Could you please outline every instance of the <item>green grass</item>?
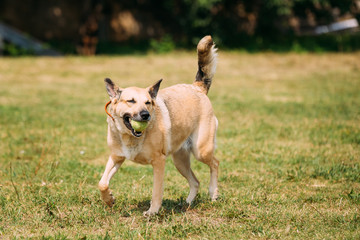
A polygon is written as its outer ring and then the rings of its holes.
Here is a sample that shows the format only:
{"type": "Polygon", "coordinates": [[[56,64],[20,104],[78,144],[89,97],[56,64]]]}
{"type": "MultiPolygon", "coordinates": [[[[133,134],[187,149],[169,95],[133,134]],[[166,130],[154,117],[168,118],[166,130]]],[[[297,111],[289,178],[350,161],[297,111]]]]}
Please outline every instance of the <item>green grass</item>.
{"type": "Polygon", "coordinates": [[[163,87],[178,83],[192,83],[196,70],[196,54],[179,52],[175,54],[137,56],[84,58],[80,57],[50,58],[0,58],[0,239],[40,238],[50,239],[256,239],[360,239],[360,54],[262,54],[220,53],[218,70],[209,94],[219,121],[216,155],[220,161],[220,173],[219,177],[220,197],[214,204],[208,197],[209,170],[207,166],[194,160],[192,166],[201,184],[200,192],[193,206],[188,207],[185,202],[188,191],[186,180],[177,172],[170,159],[167,160],[163,206],[158,215],[150,218],[144,218],[141,213],[150,206],[152,183],[152,170],[150,166],[135,165],[128,160],[110,182],[117,202],[111,210],[101,202],[97,186],[109,153],[106,143],[106,115],[103,108],[108,99],[102,79],[109,76],[123,87],[134,85],[145,87],[164,77],[163,87]]]}

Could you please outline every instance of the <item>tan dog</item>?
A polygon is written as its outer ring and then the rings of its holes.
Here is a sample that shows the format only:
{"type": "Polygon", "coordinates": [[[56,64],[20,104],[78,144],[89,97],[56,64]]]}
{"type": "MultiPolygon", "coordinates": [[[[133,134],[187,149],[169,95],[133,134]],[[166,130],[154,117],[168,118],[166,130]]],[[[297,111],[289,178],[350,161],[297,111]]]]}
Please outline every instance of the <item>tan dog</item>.
{"type": "Polygon", "coordinates": [[[181,84],[172,86],[159,91],[161,80],[152,86],[144,89],[135,87],[122,89],[118,87],[109,79],[105,79],[107,89],[111,102],[110,112],[114,119],[108,116],[108,136],[107,140],[111,153],[103,175],[99,183],[99,187],[103,201],[111,207],[114,203],[114,198],[109,187],[109,181],[126,159],[142,164],[152,164],[154,176],[152,199],[150,208],[143,215],[152,215],[159,211],[162,201],[165,160],[168,155],[172,155],[174,164],[178,170],[188,181],[190,188],[190,192],[186,200],[190,205],[199,190],[199,182],[190,167],[190,152],[194,155],[196,159],[210,166],[210,180],[209,193],[212,200],[216,200],[218,195],[217,181],[219,161],[214,157],[215,139],[218,122],[214,114],[212,106],[207,95],[216,67],[217,56],[215,46],[210,35],[199,41],[197,48],[198,56],[198,70],[195,82],[191,84],[181,84]],[[131,120],[148,122],[148,127],[142,132],[135,131],[130,124],[131,120]]]}

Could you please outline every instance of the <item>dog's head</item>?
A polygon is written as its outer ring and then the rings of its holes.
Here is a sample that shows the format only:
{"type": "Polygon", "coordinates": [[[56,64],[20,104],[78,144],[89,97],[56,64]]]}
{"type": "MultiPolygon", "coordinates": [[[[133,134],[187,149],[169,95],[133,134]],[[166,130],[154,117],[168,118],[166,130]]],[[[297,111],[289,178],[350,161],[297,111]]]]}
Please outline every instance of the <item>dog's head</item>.
{"type": "Polygon", "coordinates": [[[113,116],[120,125],[119,127],[122,129],[127,129],[133,136],[138,137],[142,136],[143,132],[138,132],[133,129],[130,123],[131,120],[143,122],[150,122],[154,113],[155,101],[162,79],[157,82],[153,85],[147,88],[140,88],[134,87],[124,88],[120,88],[113,83],[109,78],[105,79],[106,88],[113,106],[113,116]]]}

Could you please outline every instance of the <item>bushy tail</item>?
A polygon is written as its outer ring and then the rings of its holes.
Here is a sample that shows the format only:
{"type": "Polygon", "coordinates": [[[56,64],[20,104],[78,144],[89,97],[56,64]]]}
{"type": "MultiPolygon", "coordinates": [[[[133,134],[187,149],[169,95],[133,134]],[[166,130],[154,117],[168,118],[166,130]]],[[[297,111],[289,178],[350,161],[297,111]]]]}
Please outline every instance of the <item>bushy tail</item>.
{"type": "Polygon", "coordinates": [[[197,46],[198,60],[198,70],[194,84],[203,87],[206,94],[207,94],[211,85],[213,76],[214,76],[216,70],[217,60],[217,50],[213,41],[210,35],[203,37],[199,42],[197,46]]]}

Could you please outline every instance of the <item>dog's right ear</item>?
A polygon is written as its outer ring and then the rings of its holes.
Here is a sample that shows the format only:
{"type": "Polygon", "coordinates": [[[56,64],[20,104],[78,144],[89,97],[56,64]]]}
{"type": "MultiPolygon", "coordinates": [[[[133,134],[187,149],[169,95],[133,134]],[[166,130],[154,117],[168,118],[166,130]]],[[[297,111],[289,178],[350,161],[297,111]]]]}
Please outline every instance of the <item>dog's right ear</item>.
{"type": "Polygon", "coordinates": [[[110,99],[112,99],[116,97],[118,99],[120,99],[120,94],[121,96],[122,89],[121,89],[113,83],[111,79],[107,78],[105,78],[104,83],[105,81],[106,89],[110,97],[110,99]]]}

